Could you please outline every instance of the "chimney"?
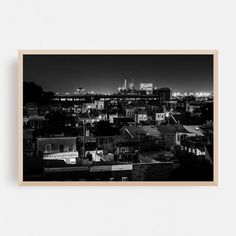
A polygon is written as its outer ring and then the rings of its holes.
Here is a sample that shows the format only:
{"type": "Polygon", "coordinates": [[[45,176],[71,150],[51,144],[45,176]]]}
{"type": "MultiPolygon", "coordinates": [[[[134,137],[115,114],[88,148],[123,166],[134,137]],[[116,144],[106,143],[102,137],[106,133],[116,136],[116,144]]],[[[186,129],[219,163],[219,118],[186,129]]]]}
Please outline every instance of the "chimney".
{"type": "Polygon", "coordinates": [[[126,91],[127,87],[127,81],[128,80],[124,79],[124,88],[126,91]]]}

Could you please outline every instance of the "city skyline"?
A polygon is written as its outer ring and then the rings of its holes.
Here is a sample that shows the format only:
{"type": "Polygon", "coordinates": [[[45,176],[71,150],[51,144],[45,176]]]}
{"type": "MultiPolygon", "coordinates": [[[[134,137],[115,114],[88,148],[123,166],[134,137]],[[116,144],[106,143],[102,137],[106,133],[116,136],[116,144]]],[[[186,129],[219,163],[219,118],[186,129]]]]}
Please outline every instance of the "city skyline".
{"type": "Polygon", "coordinates": [[[39,85],[45,90],[57,93],[75,92],[77,88],[81,86],[88,92],[94,91],[94,93],[116,93],[120,87],[124,84],[124,79],[127,79],[127,88],[129,82],[134,83],[134,88],[139,89],[140,83],[153,83],[153,87],[169,87],[174,92],[189,93],[202,91],[209,92],[213,92],[213,57],[210,55],[24,55],[24,81],[30,82],[34,82],[39,85]]]}

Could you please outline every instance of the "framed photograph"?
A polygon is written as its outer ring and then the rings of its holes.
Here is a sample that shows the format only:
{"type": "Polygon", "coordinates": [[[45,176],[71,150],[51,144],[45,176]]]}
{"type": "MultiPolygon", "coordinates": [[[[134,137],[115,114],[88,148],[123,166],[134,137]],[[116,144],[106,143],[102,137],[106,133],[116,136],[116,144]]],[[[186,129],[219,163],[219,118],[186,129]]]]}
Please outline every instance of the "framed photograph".
{"type": "Polygon", "coordinates": [[[217,116],[218,94],[218,50],[68,50],[59,51],[55,50],[42,51],[38,50],[20,50],[19,55],[19,102],[18,106],[19,180],[19,185],[94,185],[151,186],[166,185],[214,186],[218,185],[217,116]]]}

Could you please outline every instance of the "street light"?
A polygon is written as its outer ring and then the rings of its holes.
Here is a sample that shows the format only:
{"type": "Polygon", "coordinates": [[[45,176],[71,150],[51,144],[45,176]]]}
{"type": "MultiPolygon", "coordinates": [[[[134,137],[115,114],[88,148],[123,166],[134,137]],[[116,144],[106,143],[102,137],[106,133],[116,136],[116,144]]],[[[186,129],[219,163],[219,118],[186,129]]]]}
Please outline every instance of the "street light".
{"type": "MultiPolygon", "coordinates": [[[[83,164],[83,159],[85,159],[85,148],[86,134],[86,119],[84,119],[83,122],[83,149],[82,162],[82,166],[83,164]]],[[[90,119],[91,121],[90,115],[89,117],[90,112],[90,108],[88,111],[89,120],[90,119]]]]}

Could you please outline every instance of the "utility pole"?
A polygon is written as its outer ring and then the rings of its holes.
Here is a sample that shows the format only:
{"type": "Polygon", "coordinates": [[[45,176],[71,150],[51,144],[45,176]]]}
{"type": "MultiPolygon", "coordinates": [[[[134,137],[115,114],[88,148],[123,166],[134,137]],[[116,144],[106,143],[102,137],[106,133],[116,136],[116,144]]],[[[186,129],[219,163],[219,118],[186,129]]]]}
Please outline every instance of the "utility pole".
{"type": "Polygon", "coordinates": [[[85,157],[85,142],[86,132],[85,134],[86,130],[85,128],[86,122],[84,119],[83,124],[83,149],[82,162],[82,166],[83,164],[83,160],[85,157]]]}

